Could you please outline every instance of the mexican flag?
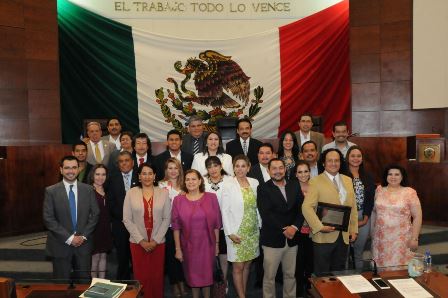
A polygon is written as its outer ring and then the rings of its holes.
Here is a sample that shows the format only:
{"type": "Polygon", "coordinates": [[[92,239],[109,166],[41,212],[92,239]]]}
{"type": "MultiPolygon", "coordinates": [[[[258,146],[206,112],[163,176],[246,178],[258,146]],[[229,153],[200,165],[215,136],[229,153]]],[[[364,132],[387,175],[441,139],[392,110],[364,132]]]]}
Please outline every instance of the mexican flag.
{"type": "Polygon", "coordinates": [[[78,139],[83,130],[83,119],[102,119],[117,115],[126,130],[146,132],[154,141],[165,140],[167,131],[174,128],[184,130],[189,117],[197,113],[211,130],[219,117],[249,117],[253,120],[254,136],[260,138],[275,138],[286,129],[297,130],[299,114],[306,112],[322,116],[324,132],[329,132],[333,123],[339,120],[350,121],[349,23],[348,0],[343,1],[314,14],[281,27],[240,38],[221,40],[195,40],[159,35],[113,21],[64,0],[58,0],[58,14],[60,53],[61,100],[63,143],[71,143],[78,139]]]}

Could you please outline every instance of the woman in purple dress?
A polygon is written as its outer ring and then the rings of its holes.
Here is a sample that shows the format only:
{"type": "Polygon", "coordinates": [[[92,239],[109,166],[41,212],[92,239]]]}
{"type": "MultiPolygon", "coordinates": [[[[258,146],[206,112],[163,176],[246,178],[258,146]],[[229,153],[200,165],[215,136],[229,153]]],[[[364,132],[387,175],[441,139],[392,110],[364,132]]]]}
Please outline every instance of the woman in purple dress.
{"type": "Polygon", "coordinates": [[[112,248],[112,240],[109,216],[109,211],[106,205],[106,197],[104,187],[107,175],[107,168],[102,164],[96,164],[89,173],[89,184],[94,186],[98,206],[100,210],[100,216],[95,230],[93,235],[94,249],[92,253],[92,262],[91,273],[92,277],[105,278],[106,270],[107,254],[112,248]]]}
{"type": "Polygon", "coordinates": [[[200,297],[201,291],[202,290],[203,297],[210,298],[210,287],[213,283],[213,271],[215,262],[215,258],[219,252],[219,231],[222,225],[220,209],[216,195],[212,193],[205,192],[204,180],[197,170],[188,170],[185,174],[182,190],[186,193],[175,197],[172,209],[172,227],[174,235],[176,253],[175,257],[183,263],[185,278],[187,282],[192,289],[193,297],[200,297]]]}

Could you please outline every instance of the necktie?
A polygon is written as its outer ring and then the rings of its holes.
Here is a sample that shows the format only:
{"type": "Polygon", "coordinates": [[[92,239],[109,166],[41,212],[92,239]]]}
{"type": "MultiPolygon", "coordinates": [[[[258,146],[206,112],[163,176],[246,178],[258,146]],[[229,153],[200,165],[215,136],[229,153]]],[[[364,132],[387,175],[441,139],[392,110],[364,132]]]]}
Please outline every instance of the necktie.
{"type": "Polygon", "coordinates": [[[123,173],[124,183],[126,193],[130,188],[130,186],[129,179],[130,175],[129,173],[125,173],[124,175],[123,173]]]}
{"type": "Polygon", "coordinates": [[[73,191],[73,186],[75,185],[70,185],[69,196],[69,200],[70,210],[73,228],[73,232],[76,232],[77,219],[77,215],[76,204],[75,195],[73,191]]]}
{"type": "Polygon", "coordinates": [[[193,146],[193,154],[199,153],[199,139],[194,139],[193,146]]]}
{"type": "Polygon", "coordinates": [[[333,182],[338,192],[339,192],[339,187],[337,181],[336,182],[336,177],[333,177],[333,182]]]}
{"type": "Polygon", "coordinates": [[[144,158],[139,158],[139,166],[144,162],[144,158]]]}
{"type": "Polygon", "coordinates": [[[96,143],[95,146],[95,156],[97,163],[101,163],[102,159],[101,157],[101,153],[99,147],[98,148],[98,143],[96,143]]]}
{"type": "Polygon", "coordinates": [[[247,155],[247,140],[244,140],[243,143],[243,151],[244,155],[247,155]]]}

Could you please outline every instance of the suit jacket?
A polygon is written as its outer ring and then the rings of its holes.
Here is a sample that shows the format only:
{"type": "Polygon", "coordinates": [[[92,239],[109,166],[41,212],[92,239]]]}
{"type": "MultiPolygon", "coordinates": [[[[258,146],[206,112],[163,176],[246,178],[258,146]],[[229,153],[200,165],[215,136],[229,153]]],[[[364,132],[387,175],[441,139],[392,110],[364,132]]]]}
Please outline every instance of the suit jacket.
{"type": "Polygon", "coordinates": [[[142,189],[139,187],[133,187],[127,193],[124,201],[123,214],[123,222],[130,235],[129,241],[132,243],[138,243],[142,240],[151,241],[149,240],[154,240],[158,243],[165,243],[165,235],[169,227],[171,220],[171,202],[167,190],[158,187],[154,187],[153,204],[152,211],[153,209],[153,227],[151,235],[151,239],[148,239],[144,221],[144,209],[142,189]]]}
{"type": "MultiPolygon", "coordinates": [[[[287,181],[285,189],[287,200],[285,200],[279,188],[275,185],[273,181],[270,180],[265,183],[260,185],[257,192],[257,205],[262,221],[262,225],[260,237],[260,243],[265,246],[275,248],[281,248],[285,246],[285,240],[287,239],[283,234],[283,228],[287,226],[294,225],[298,228],[302,226],[304,218],[300,210],[303,200],[303,195],[299,183],[294,180],[287,181]]],[[[297,244],[298,233],[297,232],[295,238],[291,240],[287,240],[288,246],[293,246],[297,244]]]]}
{"type": "MultiPolygon", "coordinates": [[[[243,219],[244,211],[244,203],[243,196],[240,185],[238,182],[236,177],[233,177],[224,183],[222,188],[221,211],[222,218],[224,230],[225,235],[237,234],[243,219]]],[[[256,197],[257,192],[258,182],[257,180],[252,178],[248,178],[248,181],[256,197]]],[[[257,224],[260,229],[261,226],[261,219],[257,209],[258,220],[257,224]]]]}
{"type": "MultiPolygon", "coordinates": [[[[104,155],[101,163],[107,166],[109,162],[110,156],[116,149],[115,144],[107,141],[102,140],[102,144],[104,152],[104,155]]],[[[91,141],[87,142],[87,162],[93,165],[97,164],[97,162],[95,158],[95,148],[92,147],[90,142],[91,141]]]]}
{"type": "MultiPolygon", "coordinates": [[[[320,154],[321,151],[325,141],[324,135],[321,133],[313,131],[310,131],[310,140],[316,143],[318,153],[320,154]]],[[[299,146],[301,147],[302,142],[301,139],[300,130],[295,132],[299,146]]]]}
{"type": "MultiPolygon", "coordinates": [[[[154,164],[156,168],[156,180],[159,181],[163,179],[165,174],[164,167],[165,167],[165,163],[171,156],[171,155],[168,149],[154,158],[154,164]]],[[[183,151],[181,151],[181,160],[182,168],[184,172],[187,170],[191,169],[191,167],[193,159],[193,155],[183,151]]]]}
{"type": "Polygon", "coordinates": [[[92,186],[77,181],[77,223],[76,234],[88,238],[81,246],[77,247],[70,246],[65,243],[74,232],[74,228],[72,222],[69,201],[65,186],[62,181],[46,188],[43,209],[43,220],[48,232],[46,247],[46,251],[49,256],[60,258],[69,256],[74,253],[85,256],[90,256],[93,246],[93,240],[91,237],[98,221],[100,212],[97,203],[94,191],[92,186]]]}
{"type": "Polygon", "coordinates": [[[253,165],[252,165],[247,176],[255,179],[258,180],[259,184],[260,185],[265,183],[265,181],[260,167],[262,166],[258,163],[253,165]]]}
{"type": "MultiPolygon", "coordinates": [[[[316,214],[316,209],[319,201],[320,202],[335,204],[341,205],[338,191],[333,183],[324,172],[310,180],[310,184],[308,192],[302,207],[302,212],[312,231],[312,238],[314,243],[334,243],[338,238],[340,231],[336,231],[328,233],[324,233],[320,232],[323,225],[316,214]]],[[[341,174],[341,179],[344,187],[347,193],[347,197],[344,206],[351,206],[350,222],[348,232],[342,232],[344,241],[347,245],[349,242],[349,233],[358,233],[358,215],[354,191],[351,178],[341,174]]]]}
{"type": "MultiPolygon", "coordinates": [[[[193,155],[193,137],[189,134],[187,134],[183,136],[183,138],[181,150],[192,155],[193,155]]],[[[199,151],[201,152],[207,135],[205,131],[199,139],[199,151]]]]}
{"type": "MultiPolygon", "coordinates": [[[[123,217],[123,209],[124,201],[126,194],[122,173],[119,171],[110,176],[110,177],[107,181],[106,192],[107,196],[106,197],[109,208],[112,223],[122,223],[123,217]]],[[[137,172],[134,169],[132,173],[131,184],[131,188],[137,184],[138,180],[137,172]]]]}
{"type": "MultiPolygon", "coordinates": [[[[259,148],[262,144],[263,143],[258,140],[253,138],[250,138],[248,150],[247,155],[252,165],[258,163],[258,152],[259,148]]],[[[244,154],[244,153],[240,140],[239,136],[238,138],[231,141],[226,144],[226,153],[232,156],[232,159],[236,156],[240,154],[244,154]]]]}
{"type": "MultiPolygon", "coordinates": [[[[139,162],[137,158],[137,153],[134,151],[132,154],[133,159],[134,163],[134,167],[133,170],[137,173],[138,168],[139,166],[139,162]]],[[[154,163],[154,157],[148,153],[147,154],[147,158],[146,162],[150,164],[155,166],[154,163]]],[[[155,170],[154,168],[153,170],[155,170]]]]}

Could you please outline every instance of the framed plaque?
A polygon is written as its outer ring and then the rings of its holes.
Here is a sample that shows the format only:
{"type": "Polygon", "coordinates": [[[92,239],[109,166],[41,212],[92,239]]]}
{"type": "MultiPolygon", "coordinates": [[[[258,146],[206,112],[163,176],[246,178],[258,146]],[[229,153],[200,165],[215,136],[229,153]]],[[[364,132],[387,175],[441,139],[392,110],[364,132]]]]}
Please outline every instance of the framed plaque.
{"type": "Polygon", "coordinates": [[[316,213],[318,217],[321,221],[323,225],[335,227],[336,230],[344,231],[348,231],[348,227],[350,219],[351,210],[350,206],[339,205],[319,202],[317,208],[316,213]]]}
{"type": "Polygon", "coordinates": [[[426,138],[418,139],[418,137],[416,141],[417,149],[417,162],[434,163],[439,163],[444,160],[445,146],[445,138],[426,138]]]}

